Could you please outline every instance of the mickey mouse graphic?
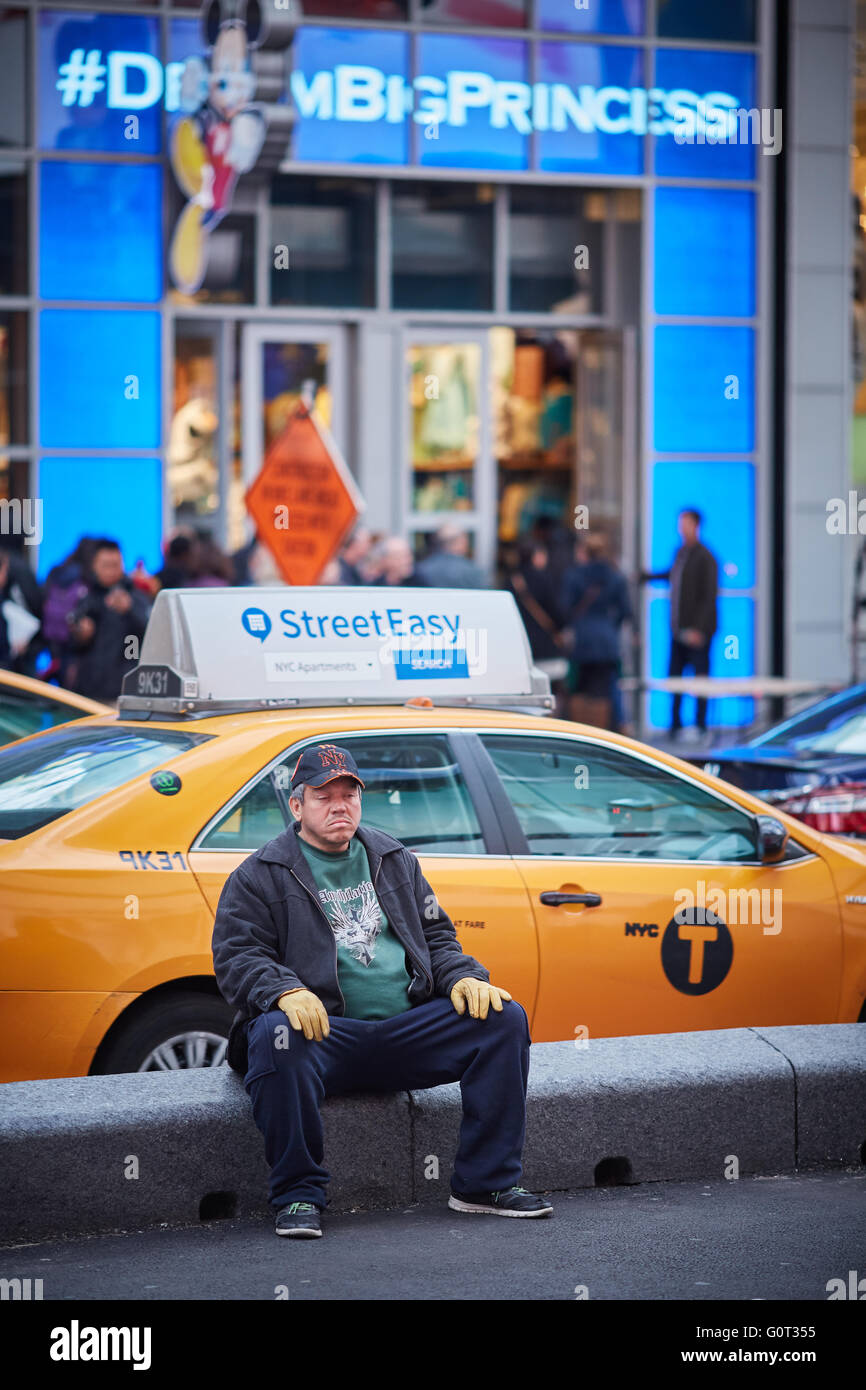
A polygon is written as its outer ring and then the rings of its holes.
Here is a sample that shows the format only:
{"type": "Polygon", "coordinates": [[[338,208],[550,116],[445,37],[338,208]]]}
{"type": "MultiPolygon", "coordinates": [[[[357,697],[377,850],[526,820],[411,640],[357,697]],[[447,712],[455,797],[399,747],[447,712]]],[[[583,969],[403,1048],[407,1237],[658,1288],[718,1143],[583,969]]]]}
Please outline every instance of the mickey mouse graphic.
{"type": "Polygon", "coordinates": [[[170,158],[178,183],[189,200],[177,221],[169,253],[171,276],[178,289],[191,296],[202,286],[207,266],[208,235],[229,211],[238,177],[254,167],[265,140],[267,122],[263,107],[252,102],[257,80],[251,67],[250,52],[258,43],[263,21],[257,0],[212,0],[204,12],[204,34],[210,55],[209,65],[196,55],[186,61],[181,79],[180,106],[184,113],[173,126],[170,139],[170,158]]]}

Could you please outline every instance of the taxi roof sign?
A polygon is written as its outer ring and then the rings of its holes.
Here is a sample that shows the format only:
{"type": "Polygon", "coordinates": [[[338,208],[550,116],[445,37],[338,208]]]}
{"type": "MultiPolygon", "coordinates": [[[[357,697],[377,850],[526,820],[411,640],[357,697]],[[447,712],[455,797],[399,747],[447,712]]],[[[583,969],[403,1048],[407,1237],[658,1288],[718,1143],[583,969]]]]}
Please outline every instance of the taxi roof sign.
{"type": "Polygon", "coordinates": [[[509,708],[517,704],[547,712],[553,707],[549,678],[534,666],[526,633],[515,599],[508,591],[370,586],[216,587],[159,591],[145,632],[138,666],[125,676],[117,712],[126,717],[201,715],[230,711],[318,705],[405,704],[412,696],[429,695],[436,704],[509,708]]]}

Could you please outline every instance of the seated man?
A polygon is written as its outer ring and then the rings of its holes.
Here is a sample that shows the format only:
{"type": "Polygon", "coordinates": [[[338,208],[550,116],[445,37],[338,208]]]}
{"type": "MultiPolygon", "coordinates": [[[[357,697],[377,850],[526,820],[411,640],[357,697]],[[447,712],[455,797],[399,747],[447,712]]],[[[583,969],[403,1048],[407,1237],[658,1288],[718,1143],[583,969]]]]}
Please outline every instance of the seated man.
{"type": "Polygon", "coordinates": [[[457,1211],[519,1217],[547,1216],[553,1206],[520,1186],[530,1042],[527,1014],[508,992],[489,983],[489,971],[461,950],[451,918],[440,908],[414,854],[390,834],[360,826],[362,781],[351,753],[332,744],[307,747],[294,766],[289,804],[296,823],[251,855],[229,875],[220,897],[213,934],[214,973],[224,998],[238,1009],[229,1037],[228,1062],[244,1079],[271,1170],[269,1194],[279,1236],[320,1237],[320,1214],[328,1202],[319,1101],[328,1094],[430,1087],[460,1080],[464,1111],[448,1206],[457,1211]]]}

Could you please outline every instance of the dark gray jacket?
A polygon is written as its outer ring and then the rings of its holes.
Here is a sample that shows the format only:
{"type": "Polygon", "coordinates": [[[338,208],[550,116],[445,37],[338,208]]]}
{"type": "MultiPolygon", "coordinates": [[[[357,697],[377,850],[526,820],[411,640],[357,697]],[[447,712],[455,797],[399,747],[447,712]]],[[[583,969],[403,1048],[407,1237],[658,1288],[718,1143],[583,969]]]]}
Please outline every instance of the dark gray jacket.
{"type": "MultiPolygon", "coordinates": [[[[212,940],[215,979],[223,996],[237,1011],[229,1036],[227,1056],[230,1067],[243,1074],[247,1071],[246,1023],[252,1018],[271,1009],[282,992],[304,986],[319,997],[329,1015],[344,1015],[346,1003],[338,984],[336,942],[330,923],[319,903],[316,884],[297,839],[298,822],[246,858],[228,877],[219,898],[212,940]]],[[[489,973],[475,958],[462,952],[452,921],[439,904],[413,853],[389,833],[359,825],[356,833],[367,852],[374,889],[390,925],[406,951],[411,980],[408,996],[413,1007],[437,995],[448,997],[456,981],[466,976],[489,981],[489,973]]]]}

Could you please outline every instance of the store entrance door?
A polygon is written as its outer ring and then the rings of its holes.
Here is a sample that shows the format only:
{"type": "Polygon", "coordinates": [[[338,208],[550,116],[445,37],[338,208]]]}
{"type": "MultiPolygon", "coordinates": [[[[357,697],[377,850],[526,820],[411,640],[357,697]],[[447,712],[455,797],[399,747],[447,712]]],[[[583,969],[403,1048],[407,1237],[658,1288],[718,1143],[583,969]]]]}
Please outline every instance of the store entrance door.
{"type": "Polygon", "coordinates": [[[289,416],[303,398],[307,401],[316,417],[332,434],[341,452],[346,453],[346,328],[341,325],[300,324],[296,325],[251,323],[243,327],[242,358],[241,433],[244,488],[249,487],[261,469],[268,447],[284,427],[289,416]]]}
{"type": "Polygon", "coordinates": [[[629,333],[530,324],[473,330],[406,326],[403,332],[402,359],[405,388],[403,416],[403,518],[417,556],[424,553],[428,537],[445,521],[458,523],[470,533],[472,555],[494,585],[515,569],[524,541],[542,539],[558,572],[572,563],[580,527],[605,531],[613,557],[632,568],[636,501],[634,355],[629,333]]]}
{"type": "Polygon", "coordinates": [[[423,558],[432,533],[445,522],[455,522],[469,534],[469,555],[487,574],[495,561],[495,539],[490,520],[495,511],[495,481],[493,473],[488,410],[489,348],[487,333],[448,329],[408,328],[404,329],[402,353],[406,404],[402,414],[405,434],[402,453],[409,466],[401,470],[404,492],[402,511],[415,558],[423,558]]]}

